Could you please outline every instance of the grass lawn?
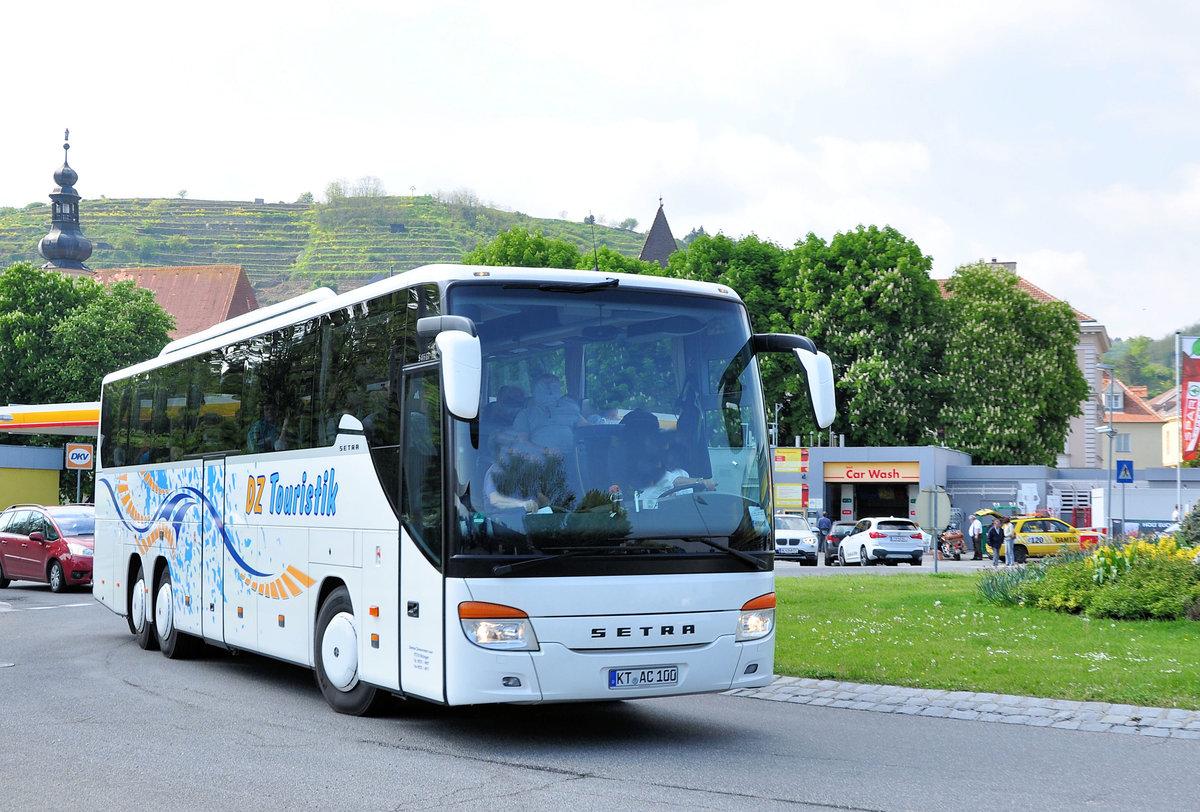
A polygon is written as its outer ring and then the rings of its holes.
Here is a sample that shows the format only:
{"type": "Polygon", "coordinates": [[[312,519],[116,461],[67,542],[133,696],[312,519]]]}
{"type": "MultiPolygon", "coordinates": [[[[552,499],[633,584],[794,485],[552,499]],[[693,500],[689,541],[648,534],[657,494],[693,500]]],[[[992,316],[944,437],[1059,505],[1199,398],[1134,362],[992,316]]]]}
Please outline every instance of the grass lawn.
{"type": "Polygon", "coordinates": [[[778,578],[776,673],[792,676],[953,690],[984,691],[1041,697],[1193,709],[1200,709],[1200,623],[1185,620],[1172,622],[1099,620],[1020,607],[999,607],[983,602],[977,592],[978,576],[953,574],[778,578]]]}

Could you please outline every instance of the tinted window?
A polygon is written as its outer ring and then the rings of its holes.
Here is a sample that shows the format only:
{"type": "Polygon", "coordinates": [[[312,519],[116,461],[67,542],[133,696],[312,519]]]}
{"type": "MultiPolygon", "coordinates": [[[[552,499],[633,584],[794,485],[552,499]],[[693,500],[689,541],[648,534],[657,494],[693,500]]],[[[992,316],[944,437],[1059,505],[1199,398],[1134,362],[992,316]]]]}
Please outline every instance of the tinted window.
{"type": "Polygon", "coordinates": [[[372,448],[391,449],[392,461],[376,460],[392,468],[399,435],[399,380],[406,353],[412,363],[418,350],[405,336],[415,317],[437,314],[440,294],[433,284],[395,292],[231,345],[179,360],[166,366],[111,383],[104,388],[101,416],[100,460],[104,467],[147,464],[219,454],[231,455],[328,446],[334,441],[341,415],[349,414],[363,421],[372,448]]]}
{"type": "Polygon", "coordinates": [[[25,510],[13,511],[7,528],[7,532],[19,535],[27,535],[29,531],[28,527],[31,516],[31,511],[25,510]]]}
{"type": "Polygon", "coordinates": [[[908,531],[916,531],[917,527],[914,523],[907,521],[882,521],[878,523],[878,529],[883,530],[908,531]]]}

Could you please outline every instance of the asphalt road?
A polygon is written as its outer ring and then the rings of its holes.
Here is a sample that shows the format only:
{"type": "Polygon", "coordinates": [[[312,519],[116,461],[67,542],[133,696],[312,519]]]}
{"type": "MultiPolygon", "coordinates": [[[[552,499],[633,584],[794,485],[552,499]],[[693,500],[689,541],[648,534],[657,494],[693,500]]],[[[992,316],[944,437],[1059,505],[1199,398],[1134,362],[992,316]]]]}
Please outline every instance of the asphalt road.
{"type": "Polygon", "coordinates": [[[336,715],[322,701],[308,671],[252,655],[234,656],[210,647],[200,659],[178,662],[138,649],[121,619],[94,603],[86,591],[54,595],[44,586],[16,584],[0,592],[0,808],[25,810],[210,809],[318,809],[357,810],[464,809],[856,809],[860,810],[1193,809],[1200,743],[876,713],[718,695],[584,705],[444,709],[416,702],[396,702],[381,718],[361,719],[336,715]]]}

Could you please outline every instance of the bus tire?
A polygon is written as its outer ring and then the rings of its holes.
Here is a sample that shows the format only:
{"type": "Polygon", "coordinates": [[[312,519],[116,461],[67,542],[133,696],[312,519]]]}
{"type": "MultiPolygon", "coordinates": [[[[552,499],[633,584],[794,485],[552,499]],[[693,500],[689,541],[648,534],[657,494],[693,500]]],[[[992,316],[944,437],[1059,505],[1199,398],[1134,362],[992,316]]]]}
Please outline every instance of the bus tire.
{"type": "Polygon", "coordinates": [[[342,585],[331,592],[318,612],[314,638],[315,680],[326,702],[338,713],[362,717],[372,711],[376,701],[377,688],[358,681],[358,631],[348,590],[342,585]]]}
{"type": "Polygon", "coordinates": [[[147,587],[143,568],[140,563],[127,599],[127,620],[130,631],[136,636],[139,647],[145,650],[152,650],[157,648],[158,642],[152,621],[148,618],[147,603],[149,591],[147,587]]]}
{"type": "Polygon", "coordinates": [[[185,659],[194,651],[196,639],[178,630],[174,616],[173,585],[169,569],[163,570],[155,596],[154,613],[155,621],[153,625],[160,650],[168,659],[185,659]]]}

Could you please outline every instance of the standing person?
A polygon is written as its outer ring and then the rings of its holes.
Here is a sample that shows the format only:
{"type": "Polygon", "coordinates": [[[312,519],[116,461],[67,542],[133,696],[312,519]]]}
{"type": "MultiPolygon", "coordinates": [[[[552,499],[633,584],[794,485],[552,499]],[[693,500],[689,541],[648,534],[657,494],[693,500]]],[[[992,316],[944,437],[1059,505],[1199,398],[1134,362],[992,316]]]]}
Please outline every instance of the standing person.
{"type": "Polygon", "coordinates": [[[1179,505],[1175,505],[1172,515],[1172,522],[1178,523],[1180,520],[1180,514],[1179,505]]]}
{"type": "Polygon", "coordinates": [[[993,567],[999,567],[999,561],[1000,549],[1004,542],[1004,533],[1000,517],[997,516],[992,518],[992,523],[987,533],[988,545],[992,548],[993,554],[993,567]]]}
{"type": "Polygon", "coordinates": [[[1016,565],[1014,548],[1015,536],[1015,529],[1011,520],[1006,518],[1003,524],[1003,535],[1005,547],[1005,557],[1006,565],[1011,567],[1016,565]]]}
{"type": "Polygon", "coordinates": [[[832,524],[827,512],[823,512],[821,518],[817,521],[817,526],[819,537],[819,554],[823,557],[826,551],[827,545],[827,537],[830,531],[832,524]]]}
{"type": "Polygon", "coordinates": [[[971,539],[973,547],[973,560],[982,560],[982,541],[983,527],[978,515],[973,515],[968,528],[968,535],[971,539]]]}

